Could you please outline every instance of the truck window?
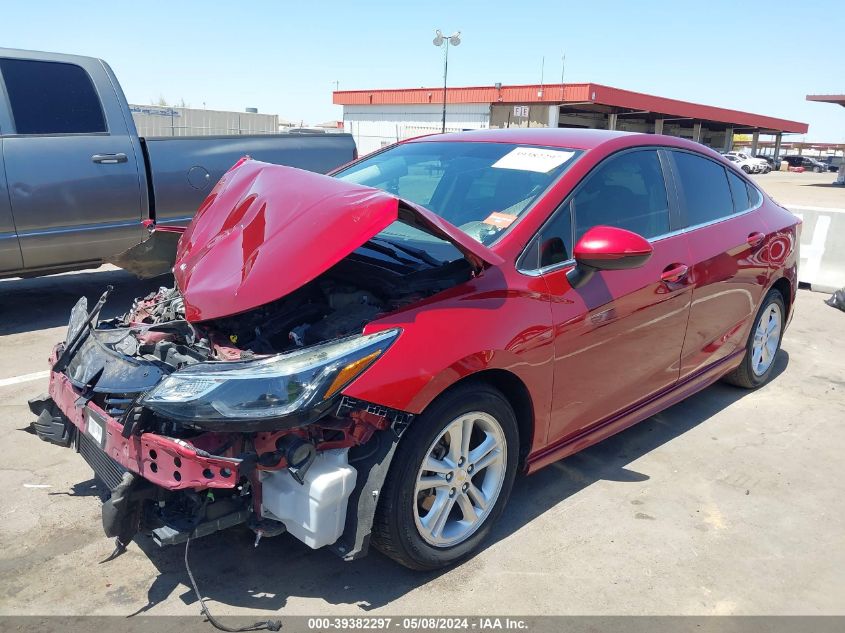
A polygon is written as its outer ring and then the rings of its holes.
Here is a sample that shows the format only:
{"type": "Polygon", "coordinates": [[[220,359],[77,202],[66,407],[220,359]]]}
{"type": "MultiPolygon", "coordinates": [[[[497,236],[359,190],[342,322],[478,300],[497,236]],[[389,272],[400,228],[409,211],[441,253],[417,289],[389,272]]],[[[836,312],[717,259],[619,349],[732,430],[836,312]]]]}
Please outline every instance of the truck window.
{"type": "Polygon", "coordinates": [[[84,69],[76,65],[65,63],[10,59],[0,59],[0,69],[6,88],[17,134],[31,135],[37,134],[84,133],[106,132],[106,126],[101,104],[90,77],[84,69]]]}

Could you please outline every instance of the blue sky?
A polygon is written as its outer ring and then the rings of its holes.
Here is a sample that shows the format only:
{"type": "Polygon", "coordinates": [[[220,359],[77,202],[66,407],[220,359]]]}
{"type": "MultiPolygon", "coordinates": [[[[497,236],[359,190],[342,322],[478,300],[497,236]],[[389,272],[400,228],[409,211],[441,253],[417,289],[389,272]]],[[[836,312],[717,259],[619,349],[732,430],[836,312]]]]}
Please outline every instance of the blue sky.
{"type": "Polygon", "coordinates": [[[308,124],[341,117],[341,108],[330,103],[335,80],[342,89],[435,86],[442,81],[442,55],[431,43],[434,28],[462,31],[463,43],[450,53],[449,85],[540,82],[541,59],[545,56],[545,82],[560,81],[562,53],[566,55],[565,82],[591,81],[622,88],[806,122],[811,125],[807,140],[845,142],[845,108],[804,101],[808,93],[845,93],[845,17],[841,2],[770,0],[761,2],[561,1],[517,0],[488,2],[465,0],[277,2],[177,2],[110,2],[32,0],[6,3],[2,10],[2,46],[75,53],[102,57],[113,67],[130,102],[148,104],[162,95],[171,103],[183,100],[193,107],[240,110],[249,106],[308,124]]]}

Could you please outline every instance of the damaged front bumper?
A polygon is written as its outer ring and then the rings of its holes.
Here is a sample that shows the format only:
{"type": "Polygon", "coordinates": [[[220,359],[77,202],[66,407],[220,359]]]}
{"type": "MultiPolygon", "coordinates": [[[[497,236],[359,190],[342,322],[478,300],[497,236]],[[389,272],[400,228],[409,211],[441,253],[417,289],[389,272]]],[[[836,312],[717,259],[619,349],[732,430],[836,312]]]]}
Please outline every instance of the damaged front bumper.
{"type": "MultiPolygon", "coordinates": [[[[247,522],[259,538],[287,531],[313,548],[328,546],[348,561],[366,555],[377,501],[397,443],[413,415],[342,397],[324,423],[336,433],[335,427],[344,428],[341,438],[317,443],[307,472],[298,473],[282,451],[278,433],[194,432],[183,438],[144,428],[139,398],[162,378],[154,364],[123,355],[94,336],[88,336],[63,371],[50,371],[49,394],[30,400],[30,409],[39,418],[33,425],[40,439],[63,446],[74,446],[112,493],[102,508],[105,535],[116,538],[121,552],[138,531],[150,534],[158,545],[175,544],[247,522]]],[[[52,367],[61,358],[65,345],[57,345],[49,361],[52,367]]],[[[283,437],[300,437],[288,430],[283,437]]],[[[118,336],[107,330],[105,336],[118,336]]]]}
{"type": "MultiPolygon", "coordinates": [[[[30,409],[40,418],[35,428],[49,426],[62,431],[51,435],[39,433],[41,438],[52,442],[57,437],[70,437],[74,432],[78,434],[77,445],[93,444],[112,460],[124,469],[140,476],[159,487],[169,490],[204,488],[233,488],[239,480],[241,459],[214,456],[184,440],[146,432],[139,435],[126,434],[126,422],[121,422],[75,387],[65,374],[51,371],[49,382],[49,397],[63,415],[58,416],[45,398],[38,398],[30,402],[30,409]],[[63,420],[73,425],[74,431],[61,426],[63,420]]],[[[107,472],[97,472],[106,483],[114,482],[107,472]]],[[[111,399],[105,395],[104,403],[118,405],[111,399]]],[[[50,363],[55,364],[55,352],[50,363]]]]}

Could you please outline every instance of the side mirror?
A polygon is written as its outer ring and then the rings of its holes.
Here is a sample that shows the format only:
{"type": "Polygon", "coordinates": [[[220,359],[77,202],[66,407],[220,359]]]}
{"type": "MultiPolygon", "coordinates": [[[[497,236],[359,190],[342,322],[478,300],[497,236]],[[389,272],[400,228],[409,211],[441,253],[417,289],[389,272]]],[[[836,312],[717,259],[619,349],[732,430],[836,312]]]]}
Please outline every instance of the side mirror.
{"type": "Polygon", "coordinates": [[[653,251],[651,244],[639,234],[623,229],[607,226],[595,226],[588,230],[575,245],[574,250],[575,267],[565,274],[572,288],[578,288],[587,283],[596,270],[622,270],[640,267],[649,259],[653,251]]]}

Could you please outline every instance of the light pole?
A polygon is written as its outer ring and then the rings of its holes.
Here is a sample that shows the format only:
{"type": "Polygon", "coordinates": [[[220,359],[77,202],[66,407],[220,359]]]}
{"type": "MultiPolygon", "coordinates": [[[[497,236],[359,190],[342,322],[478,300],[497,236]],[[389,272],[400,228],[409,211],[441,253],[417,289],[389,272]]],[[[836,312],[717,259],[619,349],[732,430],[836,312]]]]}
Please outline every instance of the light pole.
{"type": "Polygon", "coordinates": [[[446,132],[446,107],[447,85],[448,57],[449,45],[457,46],[461,43],[460,34],[460,30],[445,38],[439,29],[435,31],[435,37],[433,40],[433,44],[438,47],[445,47],[444,58],[444,80],[442,118],[442,133],[446,132]]]}

